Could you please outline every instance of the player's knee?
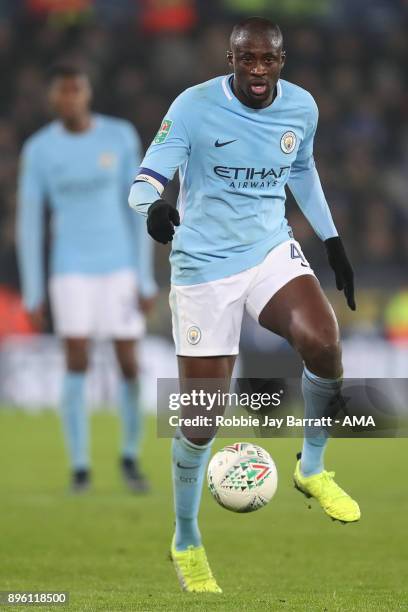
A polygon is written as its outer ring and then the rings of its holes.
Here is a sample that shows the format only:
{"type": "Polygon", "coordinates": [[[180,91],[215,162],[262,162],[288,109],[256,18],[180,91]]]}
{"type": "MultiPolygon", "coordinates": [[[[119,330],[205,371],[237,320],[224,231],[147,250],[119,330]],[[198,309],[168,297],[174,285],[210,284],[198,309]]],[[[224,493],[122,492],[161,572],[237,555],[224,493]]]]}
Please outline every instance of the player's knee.
{"type": "Polygon", "coordinates": [[[119,359],[119,362],[120,369],[123,377],[130,380],[134,379],[138,377],[138,365],[135,358],[131,357],[119,359]]]}
{"type": "Polygon", "coordinates": [[[85,372],[88,367],[88,357],[86,351],[69,351],[66,357],[67,369],[73,372],[85,372]]]}
{"type": "Polygon", "coordinates": [[[336,378],[342,375],[341,356],[341,349],[340,340],[336,329],[326,328],[322,328],[312,334],[308,334],[299,339],[298,348],[303,360],[308,368],[314,373],[319,376],[330,378],[336,378]]]}
{"type": "Polygon", "coordinates": [[[88,342],[86,339],[78,338],[70,338],[65,340],[64,348],[65,352],[66,367],[69,371],[76,372],[85,372],[88,367],[88,342]]]}

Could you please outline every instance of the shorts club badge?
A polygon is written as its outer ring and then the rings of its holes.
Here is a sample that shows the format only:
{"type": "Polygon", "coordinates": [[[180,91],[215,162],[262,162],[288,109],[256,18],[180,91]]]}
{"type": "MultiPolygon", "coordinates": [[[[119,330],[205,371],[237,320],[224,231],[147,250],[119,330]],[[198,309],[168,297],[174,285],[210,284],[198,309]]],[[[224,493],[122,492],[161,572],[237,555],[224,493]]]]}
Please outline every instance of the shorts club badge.
{"type": "Polygon", "coordinates": [[[191,326],[187,331],[187,339],[190,344],[194,345],[198,344],[201,338],[201,331],[199,327],[195,326],[191,326]]]}

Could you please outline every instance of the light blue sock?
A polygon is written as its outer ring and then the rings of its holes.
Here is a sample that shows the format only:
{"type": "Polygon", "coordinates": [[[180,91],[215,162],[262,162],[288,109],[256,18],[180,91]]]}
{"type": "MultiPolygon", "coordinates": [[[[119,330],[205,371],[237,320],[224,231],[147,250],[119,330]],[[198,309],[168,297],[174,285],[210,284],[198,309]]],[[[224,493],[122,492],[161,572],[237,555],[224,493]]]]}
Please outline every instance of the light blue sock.
{"type": "MultiPolygon", "coordinates": [[[[327,415],[326,410],[331,400],[339,392],[342,383],[342,379],[330,379],[322,378],[312,373],[305,366],[302,378],[302,391],[305,403],[305,418],[319,418],[327,415]]],[[[301,471],[304,477],[311,476],[319,473],[324,470],[324,454],[328,440],[328,435],[325,429],[318,430],[315,426],[309,432],[306,427],[301,459],[301,471]]]]}
{"type": "Polygon", "coordinates": [[[122,379],[120,383],[119,394],[119,405],[122,423],[122,457],[128,459],[133,459],[139,456],[140,447],[142,436],[143,414],[140,403],[140,393],[139,384],[137,380],[122,379]]]}
{"type": "Polygon", "coordinates": [[[61,408],[65,439],[68,447],[72,469],[77,470],[89,469],[88,430],[88,416],[86,412],[85,401],[85,374],[80,372],[67,371],[64,378],[61,408]]]}
{"type": "Polygon", "coordinates": [[[174,499],[176,519],[175,542],[176,550],[185,550],[189,545],[196,546],[201,545],[201,536],[198,526],[198,515],[204,476],[210,453],[212,441],[205,446],[201,446],[194,444],[185,438],[179,431],[173,441],[172,448],[173,482],[174,499]]]}

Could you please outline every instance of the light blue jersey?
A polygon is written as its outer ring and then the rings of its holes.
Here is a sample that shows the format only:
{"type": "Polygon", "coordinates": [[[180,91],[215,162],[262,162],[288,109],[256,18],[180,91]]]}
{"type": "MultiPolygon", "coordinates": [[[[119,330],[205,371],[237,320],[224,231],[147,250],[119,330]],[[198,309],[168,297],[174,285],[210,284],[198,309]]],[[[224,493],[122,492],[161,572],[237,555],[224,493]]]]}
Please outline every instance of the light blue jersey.
{"type": "Polygon", "coordinates": [[[197,284],[217,279],[243,271],[260,263],[270,250],[292,235],[285,216],[285,184],[289,187],[299,205],[319,236],[324,239],[338,235],[323,193],[313,159],[313,142],[318,120],[317,107],[311,95],[302,88],[283,80],[277,83],[277,95],[272,104],[265,109],[253,109],[242,104],[232,92],[232,75],[226,75],[187,89],[172,104],[154,140],[144,158],[129,197],[129,203],[137,211],[146,214],[149,205],[159,197],[167,183],[179,168],[180,188],[178,204],[182,224],[176,229],[171,252],[172,280],[174,284],[197,284]]]}
{"type": "Polygon", "coordinates": [[[47,205],[51,212],[52,243],[50,273],[55,275],[74,273],[95,275],[108,273],[125,268],[134,268],[137,272],[140,291],[145,296],[151,296],[156,290],[152,272],[153,242],[147,234],[143,218],[132,214],[126,204],[128,192],[141,157],[140,142],[136,132],[130,123],[119,119],[95,114],[92,118],[92,125],[85,133],[68,132],[60,121],[55,121],[44,127],[27,140],[23,149],[18,194],[18,248],[24,303],[29,310],[43,302],[45,292],[43,251],[44,225],[44,213],[47,205]]]}

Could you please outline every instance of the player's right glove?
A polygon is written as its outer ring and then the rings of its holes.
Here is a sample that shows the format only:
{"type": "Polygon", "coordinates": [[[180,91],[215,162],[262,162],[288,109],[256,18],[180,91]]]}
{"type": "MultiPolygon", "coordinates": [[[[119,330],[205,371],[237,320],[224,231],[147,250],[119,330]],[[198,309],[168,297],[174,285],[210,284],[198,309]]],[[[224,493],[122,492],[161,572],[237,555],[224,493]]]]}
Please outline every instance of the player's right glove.
{"type": "Polygon", "coordinates": [[[166,244],[172,240],[175,232],[174,226],[180,226],[180,217],[177,209],[162,199],[159,199],[150,206],[147,213],[147,227],[149,235],[155,240],[163,244],[166,244]]]}

